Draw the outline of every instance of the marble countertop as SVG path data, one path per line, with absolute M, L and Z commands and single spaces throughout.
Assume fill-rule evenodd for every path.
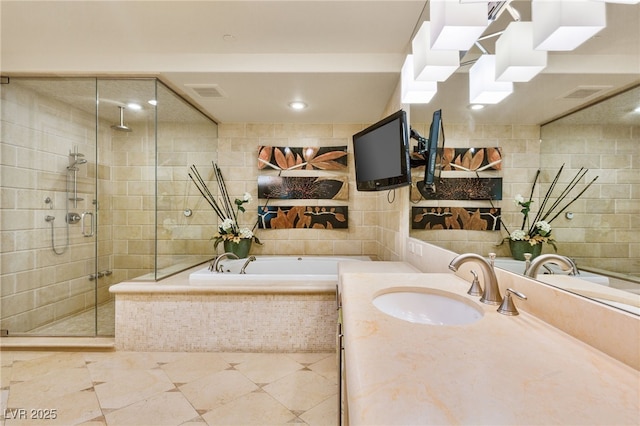
M 519 316 L 510 317 L 496 313 L 497 306 L 478 303 L 477 298 L 465 295 L 470 284 L 453 274 L 393 273 L 343 273 L 341 278 L 349 425 L 379 425 L 474 424 L 509 425 L 524 424 L 616 424 L 640 424 L 640 372 L 616 360 L 522 311 Z M 428 287 L 456 293 L 478 304 L 485 314 L 477 323 L 461 326 L 435 326 L 411 323 L 386 315 L 370 303 L 376 295 L 396 286 L 409 287 Z M 527 302 L 516 299 L 516 305 Z

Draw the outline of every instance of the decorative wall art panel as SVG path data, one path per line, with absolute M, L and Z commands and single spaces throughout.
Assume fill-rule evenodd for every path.
M 348 206 L 266 206 L 258 208 L 258 218 L 259 228 L 264 229 L 348 229 Z
M 476 230 L 500 230 L 501 208 L 455 207 L 412 207 L 412 229 L 428 230 L 441 229 Z
M 483 148 L 446 148 L 439 150 L 436 159 L 436 164 L 441 164 L 441 171 L 463 171 L 470 172 L 497 171 L 501 170 L 502 157 L 501 148 L 497 147 L 487 147 Z M 421 155 L 412 152 L 411 157 L 411 167 L 424 167 L 425 161 Z
M 258 146 L 258 169 L 264 169 L 287 170 L 328 170 L 335 171 L 347 169 L 347 145 L 343 146 L 323 147 L 285 147 L 263 146 Z
M 502 178 L 442 178 L 435 181 L 435 191 L 425 189 L 421 186 L 416 186 L 422 196 L 428 200 L 502 200 Z
M 258 198 L 281 199 L 323 199 L 348 200 L 348 179 L 346 176 L 328 177 L 290 177 L 268 176 L 258 176 Z

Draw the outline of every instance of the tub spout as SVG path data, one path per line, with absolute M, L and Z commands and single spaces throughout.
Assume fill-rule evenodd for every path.
M 256 257 L 252 255 L 247 258 L 247 259 L 240 270 L 239 274 L 246 274 L 245 268 L 250 264 L 249 263 L 256 260 Z
M 211 271 L 220 273 L 223 272 L 220 265 L 220 261 L 225 258 L 232 258 L 239 259 L 238 256 L 233 253 L 229 252 L 227 252 L 220 255 L 210 264 L 209 269 Z
M 492 265 L 483 257 L 474 253 L 468 253 L 459 255 L 450 262 L 449 269 L 455 272 L 463 264 L 470 261 L 476 261 L 483 271 L 484 283 L 484 291 L 480 300 L 483 303 L 497 305 L 502 302 L 502 295 L 501 297 L 496 275 Z
M 530 263 L 529 267 L 525 270 L 525 275 L 534 278 L 537 276 L 538 271 L 540 267 L 544 266 L 545 263 L 552 263 L 565 268 L 569 271 L 571 275 L 578 275 L 579 273 L 577 266 L 573 260 L 565 256 L 554 254 L 545 254 L 537 257 Z

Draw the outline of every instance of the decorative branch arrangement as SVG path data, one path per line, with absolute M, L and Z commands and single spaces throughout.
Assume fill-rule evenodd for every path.
M 215 178 L 217 182 L 220 196 L 216 198 L 211 192 L 195 165 L 190 166 L 191 173 L 188 174 L 190 178 L 203 197 L 212 208 L 222 223 L 218 227 L 218 232 L 213 238 L 215 239 L 214 248 L 216 248 L 220 242 L 227 240 L 238 242 L 242 239 L 253 239 L 256 243 L 260 244 L 259 240 L 253 233 L 251 229 L 244 227 L 240 227 L 238 220 L 238 212 L 245 212 L 244 204 L 250 202 L 252 198 L 249 193 L 245 193 L 242 199 L 236 198 L 232 205 L 223 176 L 217 164 L 212 162 Z
M 533 200 L 533 196 L 538 179 L 541 171 L 537 170 L 528 200 L 525 200 L 519 193 L 514 200 L 522 209 L 523 219 L 521 229 L 510 232 L 506 226 L 503 226 L 509 235 L 506 240 L 510 239 L 514 241 L 524 240 L 533 245 L 544 242 L 551 243 L 555 249 L 555 242 L 552 238 L 551 233 L 551 223 L 571 205 L 584 194 L 585 191 L 597 180 L 598 176 L 594 178 L 587 184 L 585 188 L 581 191 L 567 203 L 563 205 L 564 201 L 584 177 L 589 170 L 582 167 L 561 192 L 557 197 L 555 201 L 551 202 L 551 196 L 557 185 L 562 172 L 565 165 L 563 164 L 558 171 L 543 199 L 540 207 L 532 222 L 529 222 L 529 214 Z M 551 204 L 545 213 L 545 209 L 550 202 Z

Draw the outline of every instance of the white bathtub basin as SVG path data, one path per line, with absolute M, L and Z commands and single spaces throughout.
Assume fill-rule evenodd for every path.
M 413 323 L 435 325 L 461 325 L 473 323 L 483 317 L 483 312 L 481 308 L 473 303 L 455 294 L 441 291 L 430 291 L 426 289 L 407 289 L 399 291 L 386 292 L 375 297 L 372 302 L 375 307 L 386 314 L 405 321 Z
M 243 274 L 239 273 L 248 259 L 223 259 L 220 263 L 223 273 L 211 272 L 207 266 L 190 274 L 188 282 L 192 285 L 218 285 L 223 282 L 227 284 L 236 282 L 241 285 L 248 284 L 262 286 L 279 286 L 285 282 L 313 283 L 319 281 L 337 282 L 338 276 L 338 263 L 350 261 L 369 261 L 369 257 L 355 256 L 332 257 L 328 256 L 257 256 L 256 260 L 248 263 Z

